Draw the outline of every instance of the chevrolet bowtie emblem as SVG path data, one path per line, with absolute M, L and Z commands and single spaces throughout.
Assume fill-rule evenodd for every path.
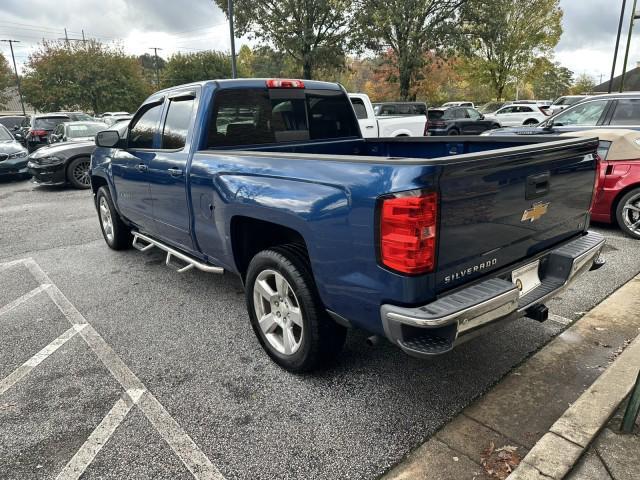
M 547 213 L 550 203 L 536 203 L 530 208 L 524 211 L 520 222 L 524 222 L 528 221 L 533 222 L 537 220 Z

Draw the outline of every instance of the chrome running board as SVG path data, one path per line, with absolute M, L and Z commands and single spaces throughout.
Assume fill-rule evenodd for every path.
M 166 265 L 170 266 L 171 258 L 174 257 L 186 263 L 184 267 L 178 268 L 177 272 L 182 273 L 195 268 L 204 272 L 211 273 L 220 274 L 224 273 L 224 269 L 220 267 L 206 264 L 191 257 L 150 237 L 133 230 L 132 234 L 134 238 L 132 244 L 133 247 L 142 252 L 146 252 L 155 247 L 167 252 L 166 261 Z M 145 242 L 145 244 L 141 244 L 140 241 Z

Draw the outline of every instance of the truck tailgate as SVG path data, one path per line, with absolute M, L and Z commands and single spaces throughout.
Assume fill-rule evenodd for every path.
M 569 142 L 553 142 L 515 148 L 504 152 L 487 152 L 478 158 L 478 154 L 450 157 L 453 161 L 443 165 L 439 186 L 441 199 L 436 284 L 437 291 L 441 292 L 536 254 L 584 231 L 589 221 L 589 210 L 596 172 L 597 139 L 573 140 Z

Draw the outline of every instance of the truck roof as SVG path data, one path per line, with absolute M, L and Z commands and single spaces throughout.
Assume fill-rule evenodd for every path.
M 155 92 L 152 96 L 162 93 L 191 86 L 199 86 L 212 85 L 221 88 L 233 88 L 237 87 L 252 88 L 266 87 L 265 82 L 270 79 L 266 78 L 243 78 L 241 79 L 229 79 L 209 80 L 185 84 L 174 86 Z M 341 90 L 342 88 L 340 84 L 336 83 L 311 80 L 301 80 L 306 88 L 328 90 Z

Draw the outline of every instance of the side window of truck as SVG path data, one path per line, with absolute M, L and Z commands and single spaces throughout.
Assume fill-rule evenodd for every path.
M 131 127 L 128 136 L 128 148 L 137 149 L 146 149 L 153 148 L 153 143 L 154 135 L 157 130 L 162 110 L 162 103 L 159 103 L 152 106 L 142 113 Z
M 162 149 L 180 149 L 184 148 L 191 119 L 194 102 L 193 98 L 182 99 L 178 98 L 170 101 L 162 135 Z
M 351 101 L 353 105 L 356 115 L 357 119 L 367 119 L 367 113 L 366 108 L 362 99 L 358 98 L 352 98 Z

